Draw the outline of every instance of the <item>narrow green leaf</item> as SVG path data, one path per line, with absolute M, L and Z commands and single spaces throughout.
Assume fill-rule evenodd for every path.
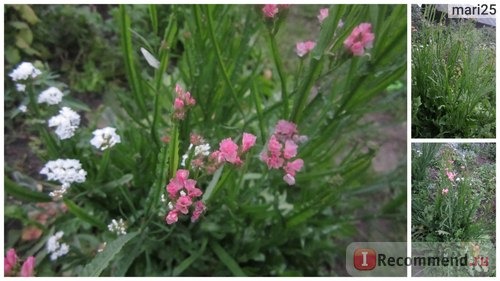
M 220 178 L 224 167 L 222 166 L 215 172 L 212 179 L 204 193 L 203 196 L 202 200 L 206 202 L 210 197 L 215 187 L 219 181 Z
M 77 217 L 86 222 L 92 225 L 97 227 L 102 230 L 106 230 L 107 229 L 106 225 L 102 222 L 97 220 L 94 215 L 87 213 L 85 210 L 78 206 L 72 201 L 66 198 L 63 200 L 67 207 L 69 211 Z
M 18 199 L 29 202 L 48 202 L 52 201 L 51 197 L 46 194 L 43 193 L 30 190 L 27 188 L 20 186 L 8 178 L 6 176 L 4 179 L 4 184 L 6 193 Z
M 237 262 L 215 241 L 211 241 L 210 246 L 211 248 L 220 260 L 223 264 L 224 263 L 234 276 L 242 277 L 246 276 L 245 272 L 241 269 Z
M 109 188 L 114 188 L 119 187 L 125 185 L 133 180 L 133 175 L 131 174 L 125 174 L 120 178 L 118 179 L 107 183 L 102 186 L 102 189 Z
M 204 253 L 205 251 L 208 240 L 206 237 L 202 242 L 202 246 L 200 247 L 199 251 L 193 254 L 180 263 L 180 264 L 173 269 L 173 276 L 178 276 L 184 271 Z
M 119 252 L 120 252 L 124 245 L 138 234 L 138 232 L 133 232 L 135 233 L 130 233 L 126 235 L 118 237 L 117 239 L 107 245 L 103 252 L 96 255 L 96 256 L 90 263 L 85 266 L 79 276 L 99 277 L 102 272 Z

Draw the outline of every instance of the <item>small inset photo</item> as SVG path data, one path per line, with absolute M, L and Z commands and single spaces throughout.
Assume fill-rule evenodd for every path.
M 495 4 L 490 4 L 450 5 L 412 5 L 411 58 L 411 64 L 412 90 L 411 94 L 412 112 L 412 138 L 495 138 L 495 132 L 496 128 L 495 119 L 496 114 L 495 87 L 496 20 L 494 15 L 496 11 Z
M 496 175 L 495 170 L 496 148 L 494 143 L 412 143 L 412 173 L 411 177 L 412 199 L 412 212 L 411 216 L 412 226 L 412 257 L 413 261 L 412 276 L 495 276 L 495 245 Z

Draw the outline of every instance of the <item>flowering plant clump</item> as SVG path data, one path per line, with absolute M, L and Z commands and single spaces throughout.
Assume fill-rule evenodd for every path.
M 490 179 L 495 177 L 495 155 L 490 152 L 496 149 L 494 144 L 464 144 L 450 143 L 440 144 L 427 143 L 419 144 L 418 151 L 412 158 L 412 162 L 418 163 L 426 158 L 425 164 L 418 169 L 426 171 L 424 176 L 415 177 L 416 170 L 412 174 L 412 226 L 412 239 L 418 242 L 464 242 L 473 241 L 477 243 L 491 243 L 490 237 L 494 233 L 486 226 L 496 223 L 493 215 L 494 205 L 491 194 L 493 190 L 494 181 Z M 469 276 L 471 272 L 467 271 L 465 276 Z
M 391 138 L 404 127 L 406 68 L 406 5 L 298 5 L 276 4 L 246 6 L 238 5 L 148 5 L 35 5 L 6 5 L 6 22 L 6 40 L 5 119 L 6 152 L 5 171 L 5 274 L 11 276 L 233 276 L 335 275 L 346 242 L 355 241 L 358 226 L 388 226 L 391 241 L 406 238 L 406 190 L 404 153 L 406 146 Z M 441 196 L 443 201 L 455 198 L 457 186 L 471 183 L 464 170 L 450 165 L 448 170 L 458 173 L 451 182 L 442 168 L 436 174 L 442 182 L 432 196 Z M 384 156 L 389 143 L 395 155 Z M 387 100 L 391 100 L 391 110 L 385 112 Z M 382 163 L 388 158 L 395 163 Z

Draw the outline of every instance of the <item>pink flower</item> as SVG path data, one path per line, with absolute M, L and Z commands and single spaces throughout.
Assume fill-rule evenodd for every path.
M 190 96 L 192 95 L 188 92 L 185 92 L 180 85 L 177 84 L 175 88 L 176 93 L 176 97 L 174 101 L 174 118 L 181 120 L 184 119 L 186 111 L 188 106 L 194 106 L 196 103 L 195 99 Z
M 288 162 L 285 167 L 284 169 L 286 173 L 291 175 L 294 176 L 295 176 L 296 172 L 301 170 L 303 166 L 304 163 L 302 159 L 299 158 L 291 162 Z
M 183 183 L 188 179 L 189 175 L 189 171 L 184 169 L 178 169 L 176 173 L 176 179 L 181 182 Z
M 370 23 L 362 23 L 354 28 L 350 35 L 345 39 L 344 43 L 344 47 L 350 51 L 353 55 L 358 56 L 362 56 L 366 49 L 372 48 L 375 36 L 372 32 Z
M 268 157 L 267 156 L 266 163 L 270 169 L 278 169 L 282 167 L 284 163 L 284 159 L 276 155 L 270 155 L 272 156 Z
M 278 5 L 274 4 L 266 4 L 262 9 L 262 11 L 265 17 L 272 18 L 274 18 L 276 14 L 277 14 L 279 10 L 278 9 Z
M 227 138 L 227 139 L 222 140 L 219 145 L 219 148 L 220 154 L 223 158 L 226 161 L 233 164 L 241 164 L 241 160 L 238 156 L 238 147 L 231 138 Z
M 275 130 L 275 134 L 282 135 L 287 138 L 291 138 L 296 134 L 298 134 L 297 127 L 295 123 L 289 122 L 285 120 L 279 120 L 277 123 Z
M 248 133 L 243 133 L 242 142 L 242 152 L 245 152 L 255 145 L 256 140 L 256 136 Z
M 201 145 L 205 143 L 205 141 L 202 136 L 201 136 L 197 134 L 194 133 L 190 134 L 190 143 L 196 146 Z
M 194 186 L 196 185 L 196 181 L 191 179 L 187 179 L 185 183 L 185 188 L 188 192 L 188 196 L 193 199 L 202 195 L 202 191 Z
M 21 272 L 20 273 L 21 277 L 30 277 L 34 276 L 35 258 L 36 257 L 31 256 L 26 259 L 21 268 Z
M 286 140 L 284 149 L 283 153 L 283 157 L 286 159 L 289 159 L 295 157 L 297 153 L 297 149 L 298 147 L 296 143 L 294 141 L 290 140 Z
M 184 101 L 183 101 L 179 98 L 175 98 L 174 103 L 174 109 L 182 109 L 184 106 Z
M 191 220 L 193 222 L 197 221 L 202 213 L 204 212 L 206 208 L 203 202 L 202 201 L 198 201 L 194 204 L 195 206 L 195 208 L 192 215 Z
M 329 12 L 328 8 L 322 8 L 324 9 L 320 9 L 319 14 L 317 16 L 318 19 L 320 24 L 324 21 L 324 19 L 328 17 L 329 13 Z
M 316 46 L 316 42 L 312 41 L 306 41 L 304 42 L 300 42 L 296 43 L 296 53 L 299 57 L 303 57 L 304 56 L 312 50 Z
M 165 219 L 167 223 L 168 224 L 172 224 L 178 221 L 178 215 L 177 210 L 171 210 L 167 215 Z
M 174 179 L 171 179 L 171 180 L 168 185 L 167 183 L 166 189 L 171 199 L 176 199 L 178 195 L 178 193 L 182 188 L 183 187 L 181 183 Z
M 277 139 L 275 136 L 276 135 L 272 135 L 269 141 L 268 146 L 268 151 L 269 151 L 271 155 L 280 156 L 281 154 L 282 145 Z
M 293 176 L 289 174 L 285 174 L 285 177 L 284 175 L 283 179 L 286 183 L 290 185 L 294 185 L 295 184 L 295 180 L 294 176 Z
M 442 192 L 443 195 L 446 195 L 447 194 L 449 190 L 447 189 L 443 189 Z
M 299 136 L 296 124 L 283 120 L 279 120 L 276 125 L 274 133 L 270 138 L 267 145 L 267 149 L 260 154 L 260 159 L 267 164 L 269 169 L 278 169 L 282 168 L 284 172 L 283 180 L 290 185 L 295 184 L 295 174 L 302 169 L 304 162 L 302 159 L 292 159 L 297 156 L 298 144 L 306 141 L 308 136 Z
M 188 196 L 181 196 L 177 201 L 175 207 L 178 211 L 184 214 L 186 214 L 189 212 L 188 207 L 192 205 L 192 201 L 190 197 Z
M 16 266 L 18 258 L 16 253 L 15 249 L 12 248 L 8 250 L 6 256 L 4 260 L 4 276 L 7 276 L 11 274 L 12 269 Z
M 448 172 L 447 170 L 446 174 L 449 179 L 449 180 L 453 182 L 456 175 L 454 172 Z

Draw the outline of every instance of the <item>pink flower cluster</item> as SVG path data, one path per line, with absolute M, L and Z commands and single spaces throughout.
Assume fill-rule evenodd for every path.
M 239 166 L 244 163 L 241 158 L 249 149 L 255 145 L 256 140 L 256 136 L 252 134 L 248 133 L 243 133 L 241 146 L 239 146 L 230 138 L 223 139 L 219 144 L 219 149 L 211 153 L 209 157 L 209 162 L 211 163 L 211 167 L 206 171 L 212 174 L 216 170 L 226 162 Z
M 196 103 L 195 99 L 193 98 L 192 97 L 190 93 L 185 91 L 181 86 L 177 84 L 175 88 L 176 93 L 176 97 L 174 101 L 174 118 L 179 120 L 183 120 L 185 116 L 186 110 L 187 112 L 187 107 L 191 107 L 195 105 Z
M 283 180 L 290 185 L 294 185 L 296 172 L 300 171 L 304 164 L 302 159 L 298 158 L 294 159 L 297 154 L 298 144 L 307 140 L 307 136 L 299 136 L 296 124 L 281 119 L 277 124 L 273 135 L 271 136 L 267 145 L 267 149 L 261 153 L 260 157 L 262 161 L 266 163 L 269 169 L 278 169 L 282 168 L 285 174 Z
M 15 249 L 10 249 L 8 250 L 6 255 L 4 259 L 4 276 L 15 276 L 19 260 L 16 253 Z M 19 276 L 24 277 L 30 277 L 34 276 L 35 261 L 35 257 L 31 256 L 24 261 L 21 267 L 19 274 Z
M 280 9 L 287 9 L 289 6 L 289 4 L 279 4 L 281 5 L 273 4 L 266 4 L 262 9 L 262 11 L 265 17 L 270 18 L 274 18 L 278 13 Z
M 192 212 L 191 221 L 193 222 L 197 221 L 206 208 L 204 204 L 199 198 L 203 193 L 200 189 L 196 187 L 196 181 L 188 178 L 189 176 L 189 171 L 180 169 L 176 173 L 175 177 L 170 180 L 166 187 L 167 194 L 170 200 L 169 205 L 170 209 L 171 209 L 165 218 L 167 224 L 172 224 L 178 221 L 179 214 L 187 215 L 192 208 Z
M 344 47 L 350 51 L 354 56 L 361 56 L 365 53 L 365 49 L 369 49 L 372 48 L 375 37 L 374 33 L 372 33 L 372 28 L 371 23 L 362 23 L 354 28 L 351 34 L 347 38 L 344 42 Z
M 447 188 L 446 189 L 442 189 L 442 195 L 446 195 L 449 191 Z
M 300 57 L 302 57 L 309 53 L 316 45 L 316 42 L 314 41 L 303 41 L 305 42 L 300 42 L 296 43 L 296 54 Z

